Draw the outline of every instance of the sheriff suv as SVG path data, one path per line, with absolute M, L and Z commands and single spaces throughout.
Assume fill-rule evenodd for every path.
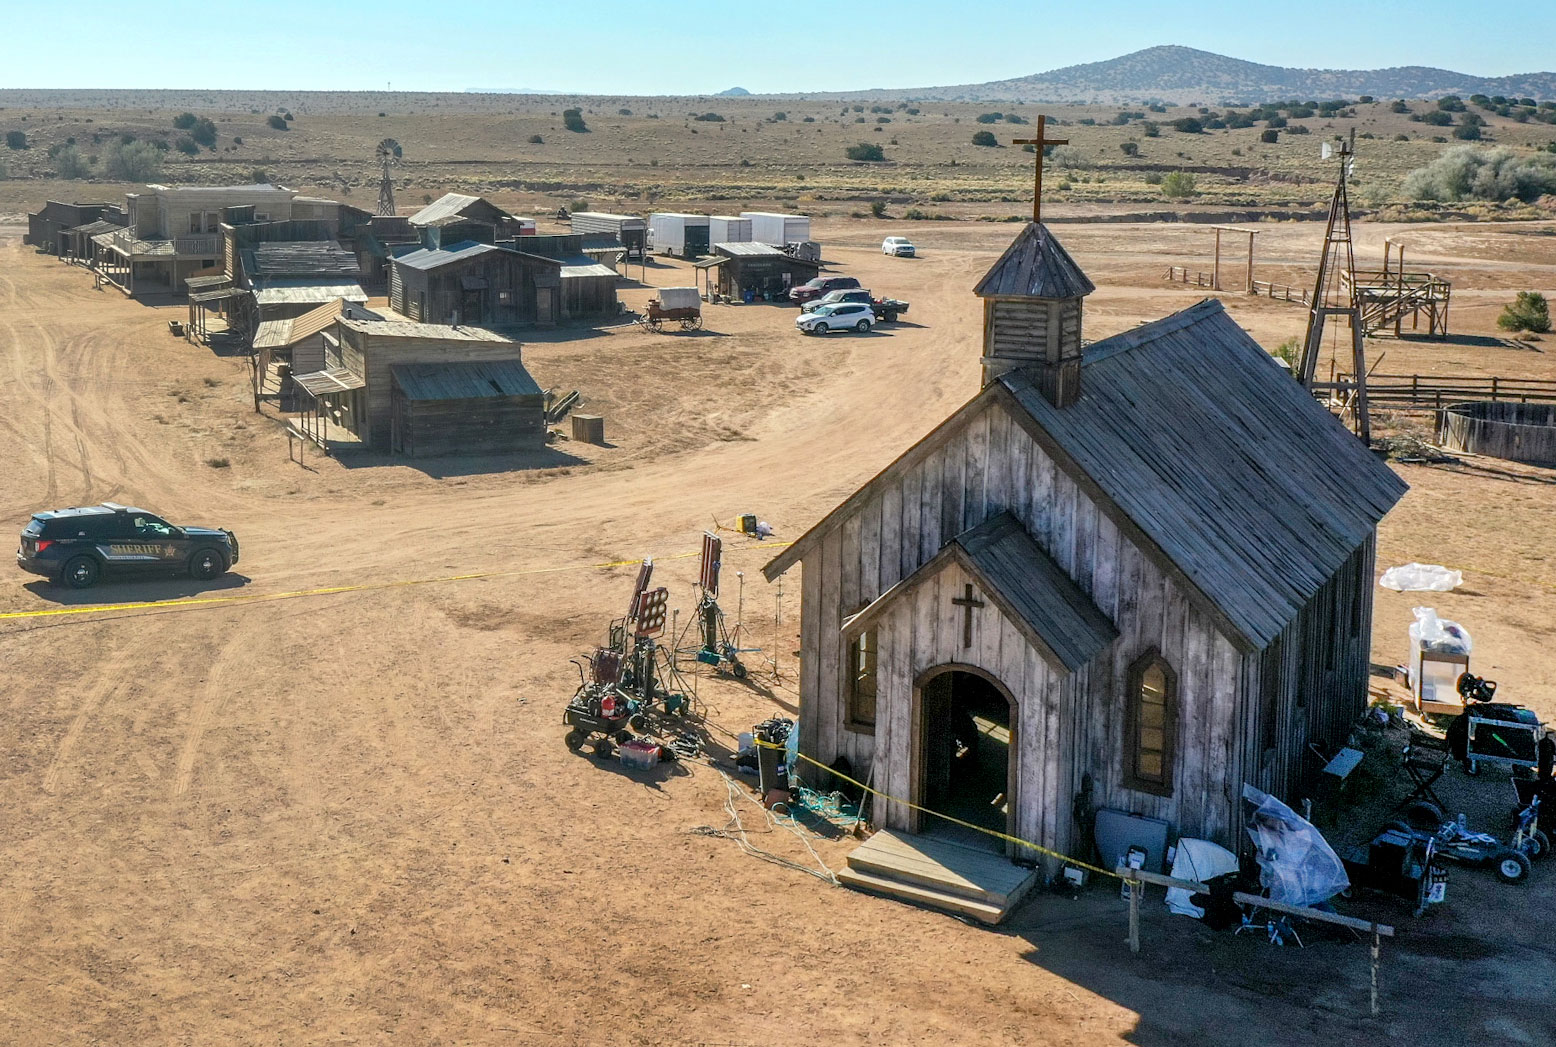
M 175 526 L 146 511 L 113 503 L 36 513 L 22 532 L 17 562 L 23 570 L 80 590 L 93 586 L 106 574 L 185 573 L 197 580 L 215 579 L 239 561 L 239 542 L 231 530 Z

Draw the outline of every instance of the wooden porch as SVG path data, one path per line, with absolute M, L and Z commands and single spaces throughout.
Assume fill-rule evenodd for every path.
M 1039 871 L 1015 865 L 999 853 L 927 836 L 882 829 L 848 856 L 847 866 L 838 873 L 838 880 L 849 888 L 955 913 L 991 925 L 1000 923 L 1039 879 Z

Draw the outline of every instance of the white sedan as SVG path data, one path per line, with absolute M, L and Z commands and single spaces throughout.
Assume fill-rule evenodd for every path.
M 821 335 L 838 330 L 853 330 L 863 333 L 869 331 L 876 322 L 871 303 L 844 302 L 824 306 L 796 318 L 795 325 L 802 333 Z
M 884 239 L 882 245 L 882 254 L 898 257 L 916 257 L 916 248 L 906 237 L 892 236 Z

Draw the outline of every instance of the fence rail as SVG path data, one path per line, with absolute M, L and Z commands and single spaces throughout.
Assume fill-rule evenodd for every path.
M 1310 301 L 1309 292 L 1289 285 L 1267 281 L 1253 280 L 1250 292 L 1253 296 L 1264 296 L 1275 300 L 1307 305 Z M 1213 290 L 1225 290 L 1215 286 L 1214 274 L 1179 266 L 1169 266 L 1164 277 L 1170 282 L 1181 283 Z M 1238 283 L 1243 282 L 1239 276 Z
M 1556 380 L 1517 378 L 1494 376 L 1433 376 L 1375 373 L 1367 377 L 1367 396 L 1370 407 L 1409 411 L 1437 410 L 1456 403 L 1480 401 L 1530 403 L 1556 403 Z M 1341 373 L 1334 382 L 1314 382 L 1314 392 L 1336 394 L 1344 400 L 1354 388 L 1354 376 Z

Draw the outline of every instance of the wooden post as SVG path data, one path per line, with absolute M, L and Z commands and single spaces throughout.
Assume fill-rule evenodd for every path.
M 1140 949 L 1140 901 L 1144 883 L 1139 880 L 1127 881 L 1130 890 L 1129 909 L 1129 933 L 1128 942 L 1132 954 L 1138 954 Z
M 1251 295 L 1255 293 L 1254 280 L 1254 242 L 1255 232 L 1250 230 L 1248 236 L 1248 250 L 1247 271 L 1246 292 Z
M 1370 950 L 1370 1015 L 1375 1018 L 1379 1015 L 1378 980 L 1380 953 L 1380 935 L 1375 928 L 1373 935 Z
M 1214 228 L 1215 242 L 1212 281 L 1212 290 L 1221 291 L 1221 230 L 1218 226 Z

